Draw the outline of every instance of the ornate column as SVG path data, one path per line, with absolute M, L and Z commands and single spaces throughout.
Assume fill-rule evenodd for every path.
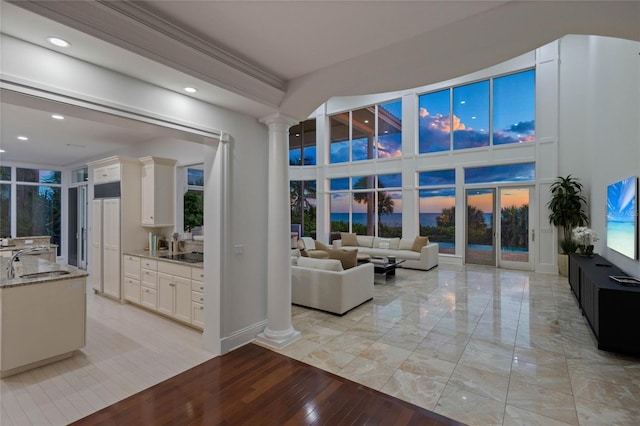
M 290 127 L 298 122 L 280 114 L 276 114 L 260 120 L 269 127 L 268 170 L 268 225 L 267 234 L 268 242 L 267 263 L 267 324 L 264 332 L 257 336 L 257 341 L 276 348 L 282 348 L 300 338 L 300 333 L 293 329 L 291 321 L 291 285 L 290 262 L 290 220 L 288 143 Z

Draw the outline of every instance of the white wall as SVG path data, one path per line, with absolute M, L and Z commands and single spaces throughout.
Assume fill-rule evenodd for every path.
M 86 102 L 189 127 L 205 133 L 220 131 L 229 136 L 229 180 L 225 189 L 208 184 L 205 193 L 206 206 L 223 197 L 221 192 L 229 193 L 227 209 L 233 213 L 221 225 L 228 237 L 223 246 L 220 232 L 206 232 L 205 271 L 206 277 L 205 304 L 210 307 L 205 318 L 205 345 L 215 352 L 220 349 L 227 350 L 255 337 L 254 329 L 263 327 L 266 319 L 266 252 L 268 248 L 266 238 L 267 217 L 261 207 L 267 204 L 267 155 L 268 129 L 253 118 L 170 91 L 3 35 L 2 40 L 2 79 L 39 93 L 46 91 L 63 96 L 80 104 Z M 175 157 L 164 143 L 156 153 L 149 143 L 148 151 L 142 147 L 132 150 L 138 155 L 157 155 L 168 157 L 194 158 L 198 150 L 188 153 L 176 146 Z M 203 162 L 213 165 L 217 150 L 205 147 Z M 244 254 L 234 254 L 232 247 L 244 244 Z M 211 312 L 212 303 L 217 304 L 218 299 L 222 305 L 221 312 Z M 213 264 L 224 263 L 224 276 Z M 213 253 L 219 253 L 221 259 L 212 259 Z M 213 178 L 210 169 L 208 182 Z M 212 219 L 207 215 L 205 221 Z
M 606 193 L 608 185 L 624 178 L 640 175 L 640 42 L 593 36 L 569 36 L 562 39 L 561 46 L 562 57 L 560 95 L 560 174 L 565 175 L 572 173 L 585 183 L 589 205 L 588 211 L 591 221 L 591 226 L 601 236 L 596 245 L 596 251 L 631 275 L 640 276 L 640 262 L 630 259 L 606 247 Z

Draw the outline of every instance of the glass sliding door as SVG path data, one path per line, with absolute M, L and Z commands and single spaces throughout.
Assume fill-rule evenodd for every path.
M 482 188 L 478 189 L 468 189 L 466 192 L 466 240 L 465 261 L 466 263 L 483 265 L 496 266 L 495 225 L 495 217 L 494 213 L 495 209 L 496 191 L 494 188 Z
M 531 232 L 530 201 L 532 198 L 533 187 L 508 187 L 499 189 L 500 220 L 499 233 L 500 237 L 498 240 L 500 244 L 499 253 L 499 266 L 514 269 L 533 269 L 533 262 L 531 250 L 532 245 L 533 233 Z

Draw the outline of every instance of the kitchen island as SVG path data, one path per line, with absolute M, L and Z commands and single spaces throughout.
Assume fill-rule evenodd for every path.
M 14 278 L 8 278 L 7 271 L 10 258 L 0 258 L 0 379 L 5 377 L 72 356 L 74 351 L 85 346 L 86 338 L 86 282 L 87 272 L 79 269 L 50 262 L 33 256 L 23 255 L 14 265 Z

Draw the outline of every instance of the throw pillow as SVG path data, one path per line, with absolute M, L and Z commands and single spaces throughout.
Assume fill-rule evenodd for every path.
M 428 237 L 424 236 L 417 236 L 414 241 L 413 244 L 411 251 L 412 250 L 416 252 L 420 252 L 422 248 L 422 247 L 426 246 L 429 242 L 429 241 Z
M 302 248 L 301 250 L 300 248 L 300 256 L 303 257 L 309 257 L 309 255 L 306 249 Z
M 347 233 L 341 232 L 342 247 L 343 246 L 358 246 L 358 241 L 355 233 Z
M 315 242 L 312 238 L 308 237 L 302 237 L 301 240 L 303 241 L 304 247 L 305 248 L 308 250 L 315 250 L 316 248 Z
M 335 259 L 325 259 L 303 258 L 299 258 L 297 266 L 300 267 L 339 272 L 344 270 L 340 261 Z
M 329 259 L 336 259 L 340 261 L 344 270 L 346 270 L 356 266 L 357 264 L 357 254 L 358 250 L 349 250 L 333 249 L 329 249 Z
M 399 249 L 402 250 L 412 250 L 414 240 L 413 240 L 402 238 L 399 243 Z
M 315 249 L 317 250 L 328 251 L 329 247 L 324 244 L 323 243 L 319 241 L 315 241 Z
M 374 237 L 372 236 L 362 236 L 358 235 L 356 238 L 358 243 L 357 245 L 361 247 L 365 247 L 369 248 L 373 247 L 373 243 Z

